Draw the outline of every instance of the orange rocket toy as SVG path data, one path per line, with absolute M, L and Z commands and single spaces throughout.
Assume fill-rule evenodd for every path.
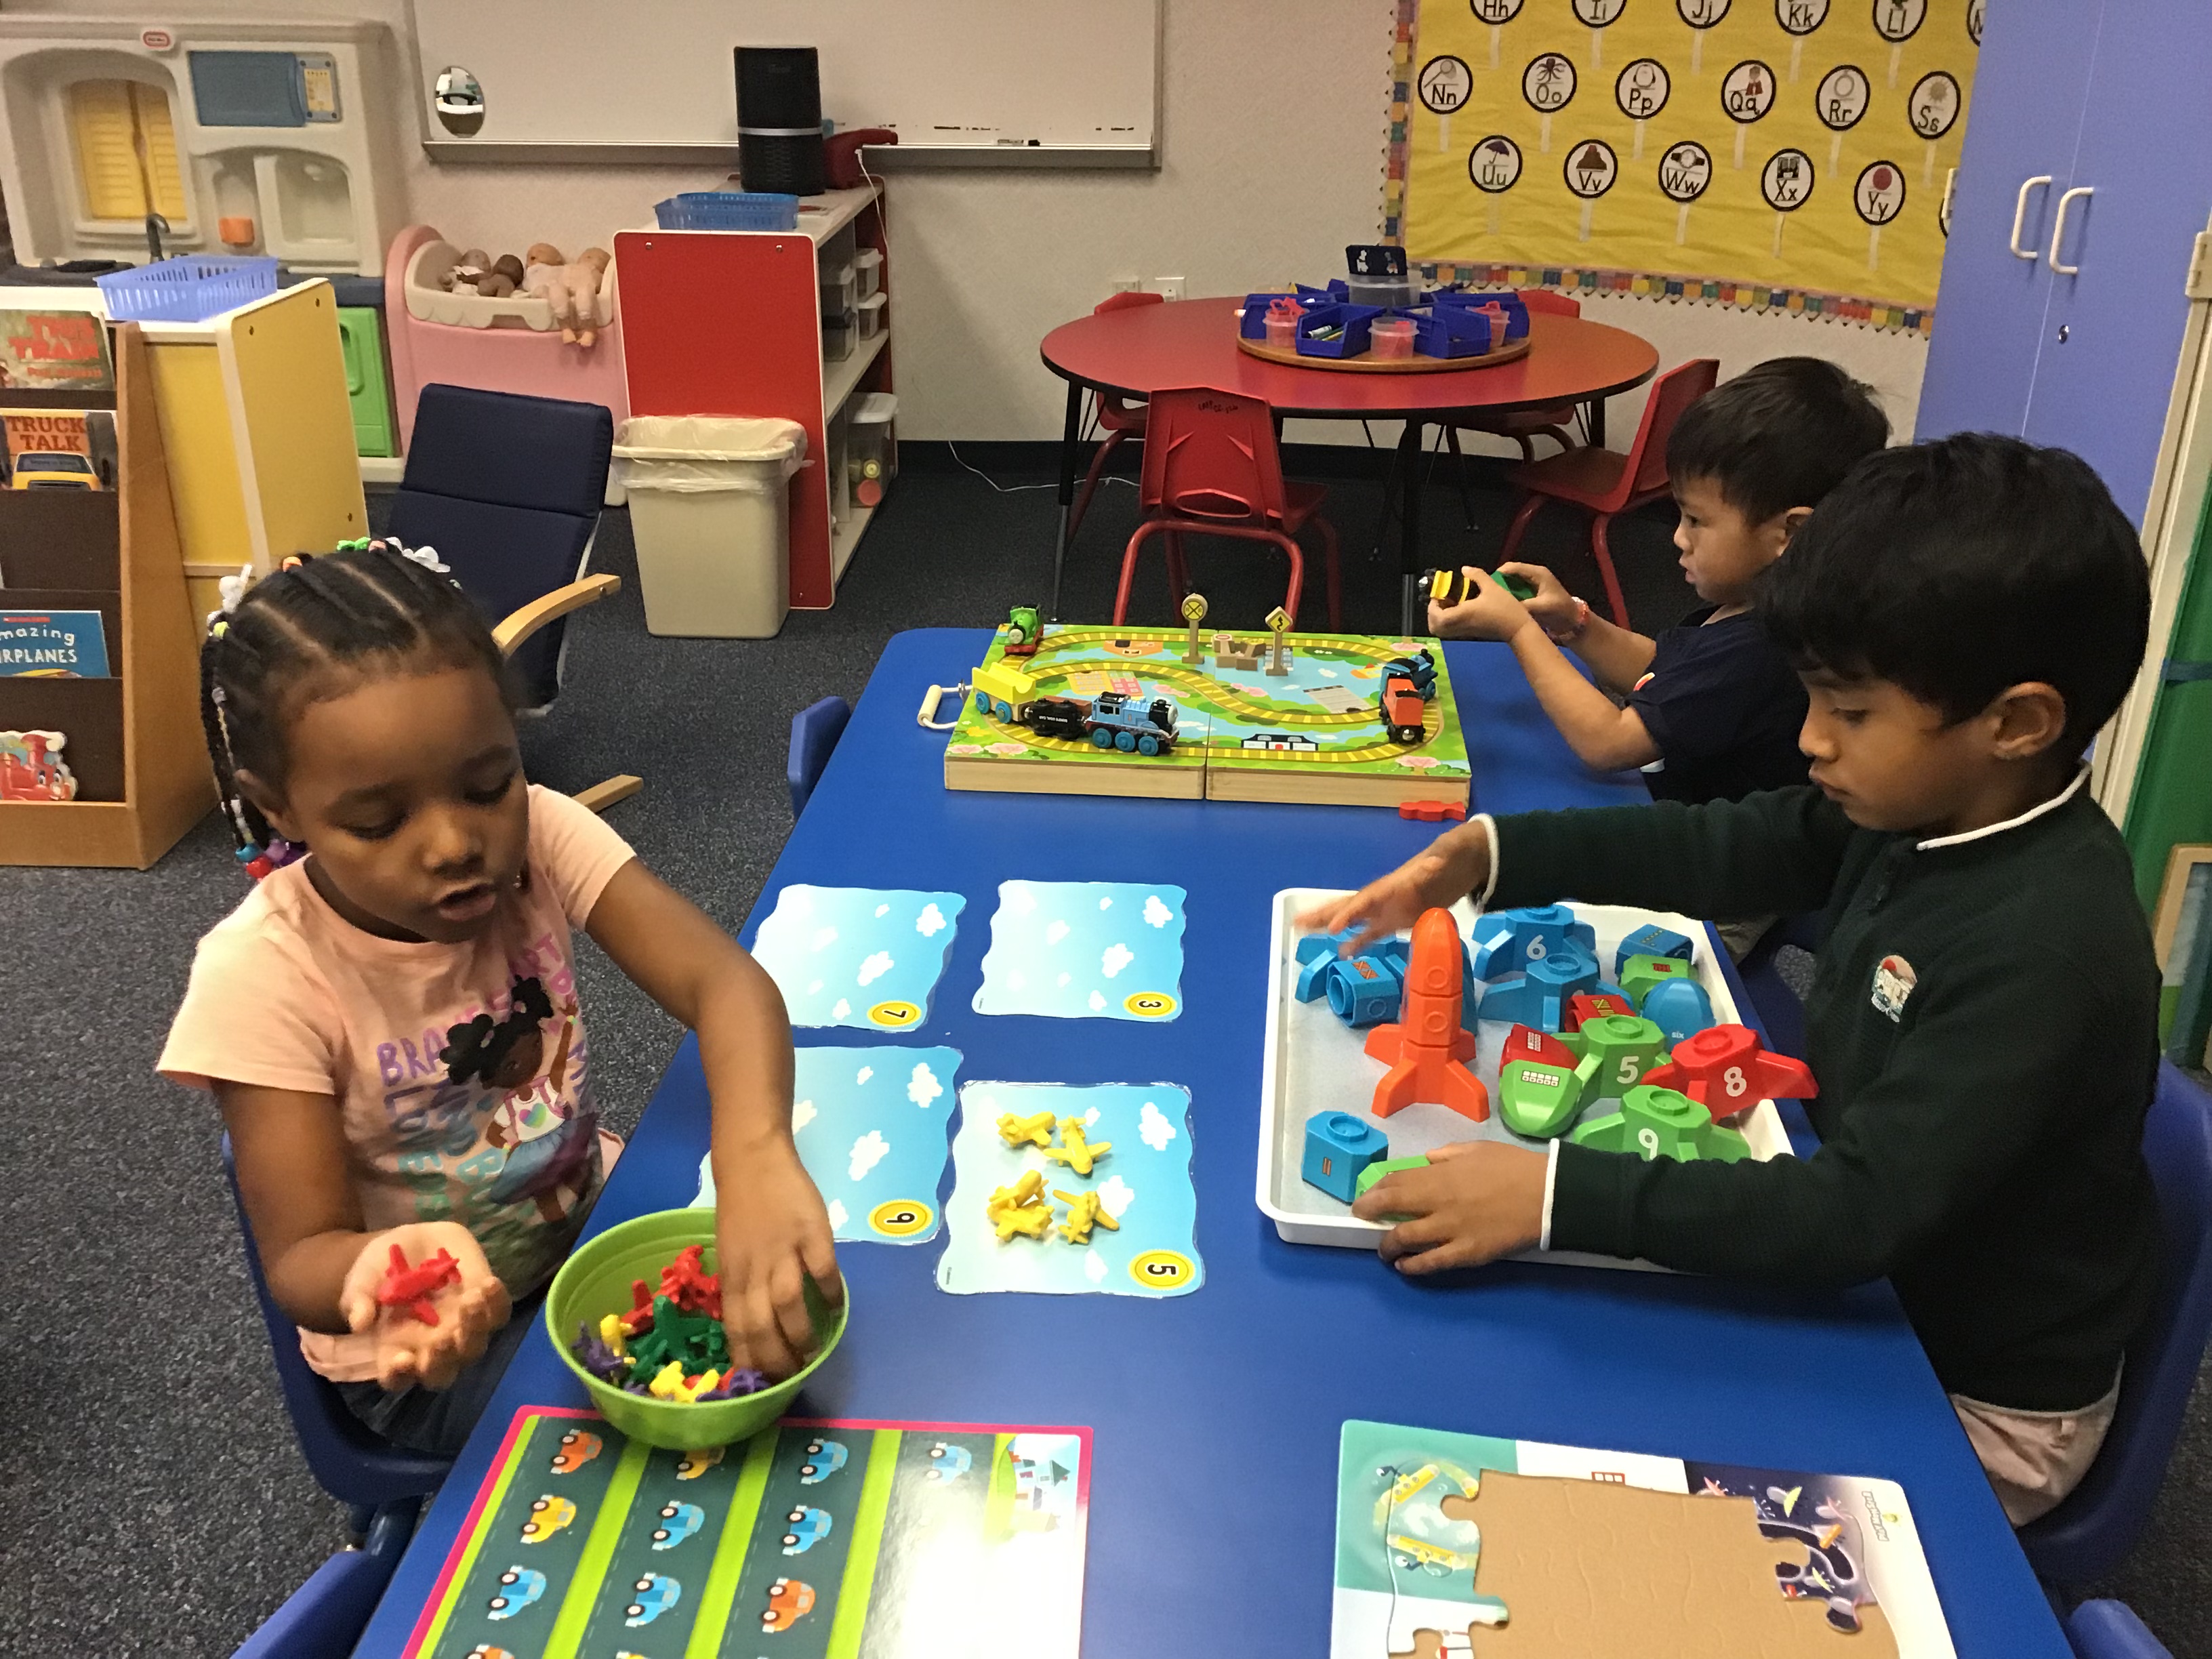
M 1385 1118 L 1416 1101 L 1443 1104 L 1477 1121 L 1488 1120 L 1490 1110 L 1486 1089 L 1464 1065 L 1476 1053 L 1476 1037 L 1462 1025 L 1464 959 L 1462 942 L 1449 911 L 1433 908 L 1419 917 L 1412 932 L 1410 959 L 1405 975 L 1400 1023 L 1378 1025 L 1369 1033 L 1364 1052 L 1392 1067 L 1376 1089 L 1371 1109 L 1376 1118 Z

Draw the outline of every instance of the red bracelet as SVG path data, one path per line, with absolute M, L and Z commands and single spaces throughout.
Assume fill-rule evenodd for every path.
M 1577 596 L 1574 602 L 1577 609 L 1577 621 L 1571 629 L 1550 635 L 1555 643 L 1566 643 L 1578 637 L 1587 626 L 1591 612 L 1589 603 Z

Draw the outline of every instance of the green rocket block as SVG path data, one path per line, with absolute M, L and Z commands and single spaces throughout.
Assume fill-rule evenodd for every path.
M 1656 1023 L 1634 1015 L 1612 1015 L 1585 1021 L 1576 1036 L 1581 1059 L 1577 1068 L 1583 1097 L 1589 1100 L 1621 1097 L 1667 1056 L 1668 1046 L 1664 1033 Z
M 1569 1137 L 1573 1144 L 1599 1150 L 1638 1154 L 1648 1162 L 1662 1156 L 1682 1162 L 1706 1160 L 1732 1163 L 1749 1156 L 1748 1144 L 1740 1132 L 1713 1125 L 1704 1106 L 1674 1091 L 1646 1085 L 1629 1089 L 1618 1111 L 1585 1121 Z
M 1425 1166 L 1430 1161 L 1425 1155 L 1381 1160 L 1363 1170 L 1356 1181 L 1355 1195 L 1364 1194 L 1377 1182 L 1389 1175 L 1400 1170 Z
M 1620 973 L 1619 983 L 1640 1010 L 1649 991 L 1656 985 L 1667 981 L 1686 979 L 1691 976 L 1690 965 L 1678 959 L 1650 955 L 1638 955 L 1631 957 Z
M 1555 1137 L 1568 1128 L 1582 1103 L 1585 1083 L 1575 1070 L 1536 1061 L 1509 1060 L 1500 1067 L 1497 1105 L 1504 1125 L 1518 1135 L 1540 1139 Z

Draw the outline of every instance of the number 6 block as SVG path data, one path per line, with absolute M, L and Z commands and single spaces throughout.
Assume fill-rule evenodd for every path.
M 1807 1065 L 1790 1057 L 1766 1053 L 1756 1034 L 1741 1024 L 1722 1024 L 1695 1034 L 1675 1044 L 1669 1060 L 1645 1074 L 1644 1083 L 1680 1091 L 1706 1108 L 1716 1121 L 1737 1115 L 1765 1097 L 1812 1098 L 1817 1095 L 1817 1084 Z

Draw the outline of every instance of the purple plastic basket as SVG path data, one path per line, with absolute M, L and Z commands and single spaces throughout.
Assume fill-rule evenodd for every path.
M 95 277 L 112 321 L 198 322 L 276 293 L 278 261 L 276 258 L 191 255 L 161 260 L 143 266 Z

